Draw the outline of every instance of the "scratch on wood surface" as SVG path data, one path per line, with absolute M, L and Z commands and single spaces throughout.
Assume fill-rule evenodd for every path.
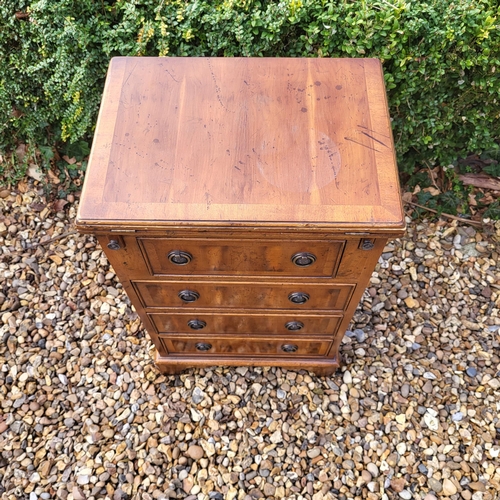
M 123 86 L 125 86 L 133 73 L 135 70 L 138 64 L 137 62 L 131 70 L 125 81 L 124 80 Z
M 166 70 L 165 70 L 168 75 L 177 83 L 179 83 L 179 82 L 172 74 L 167 68 Z
M 321 133 L 318 143 L 321 147 L 320 146 L 320 151 L 325 151 L 329 161 L 331 168 L 333 172 L 335 184 L 338 189 L 339 187 L 338 176 L 340 172 L 341 166 L 341 162 L 340 153 L 337 149 L 335 144 L 330 137 L 325 134 Z
M 344 137 L 344 139 L 350 141 L 367 148 L 377 152 L 382 152 L 366 144 L 364 144 L 360 142 L 348 137 Z
M 365 126 L 361 125 L 358 124 L 357 126 L 366 130 L 367 130 L 372 133 L 375 134 L 382 136 L 388 139 L 390 139 L 390 137 L 386 135 L 369 128 Z
M 372 140 L 377 142 L 387 148 L 390 148 L 386 144 L 379 140 L 375 138 L 366 132 L 362 131 L 361 133 L 366 136 L 372 139 Z
M 231 112 L 223 102 L 222 100 L 220 87 L 218 85 L 216 77 L 213 68 L 210 58 L 207 58 L 207 60 L 210 72 L 215 86 L 216 96 L 219 103 L 226 111 Z

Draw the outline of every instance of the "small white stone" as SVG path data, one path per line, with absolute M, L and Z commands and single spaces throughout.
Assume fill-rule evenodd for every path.
M 367 470 L 372 476 L 374 478 L 378 477 L 379 473 L 379 469 L 375 463 L 369 462 L 366 467 Z
M 194 422 L 198 422 L 202 420 L 203 416 L 203 414 L 197 410 L 193 408 L 191 408 L 191 417 Z
M 282 436 L 282 434 L 280 430 L 276 430 L 270 437 L 270 439 L 271 443 L 276 444 L 281 443 L 283 439 Z
M 101 305 L 100 310 L 101 311 L 99 311 L 101 315 L 108 314 L 110 311 L 110 304 L 106 302 L 103 302 Z
M 243 377 L 247 374 L 248 370 L 248 368 L 246 367 L 238 367 L 235 369 L 236 373 L 237 373 Z
M 488 452 L 492 458 L 497 458 L 500 454 L 500 446 L 493 446 Z
M 209 457 L 215 454 L 215 447 L 213 443 L 204 440 L 200 440 L 200 442 L 199 443 L 204 450 L 207 456 L 208 457 Z
M 388 463 L 384 460 L 383 460 L 380 465 L 380 471 L 384 472 L 390 469 L 390 467 Z
M 424 421 L 428 428 L 433 431 L 437 431 L 439 428 L 439 420 L 435 417 L 430 414 L 431 413 L 426 413 L 423 418 Z
M 278 389 L 277 392 L 277 397 L 280 399 L 285 399 L 286 397 L 286 392 L 284 390 L 280 389 Z
M 404 455 L 406 451 L 406 443 L 402 442 L 403 443 L 399 443 L 396 447 L 397 452 L 401 455 Z
M 263 386 L 262 385 L 258 383 L 253 383 L 251 387 L 255 395 L 258 396 Z
M 79 475 L 77 478 L 77 483 L 80 485 L 85 485 L 89 483 L 90 479 L 88 475 Z
M 343 375 L 343 382 L 346 384 L 351 384 L 352 382 L 352 376 L 349 370 L 346 370 Z
M 488 385 L 494 389 L 496 389 L 500 388 L 500 383 L 499 379 L 495 378 L 492 378 L 492 379 L 488 381 Z

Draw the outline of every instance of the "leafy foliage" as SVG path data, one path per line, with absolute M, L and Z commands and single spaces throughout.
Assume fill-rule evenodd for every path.
M 488 166 L 483 169 L 484 171 L 485 172 L 493 176 L 500 177 L 500 163 L 494 163 Z
M 402 171 L 411 173 L 422 163 L 447 165 L 460 155 L 486 150 L 497 151 L 500 134 L 500 53 L 499 6 L 497 0 L 382 0 L 378 1 L 288 0 L 275 1 L 235 0 L 4 0 L 0 4 L 0 121 L 0 154 L 15 150 L 18 144 L 25 143 L 41 152 L 40 164 L 45 164 L 54 145 L 63 142 L 75 145 L 80 152 L 83 142 L 90 143 L 109 58 L 117 55 L 156 56 L 378 57 L 383 61 L 399 164 Z M 26 163 L 13 160 L 3 167 L 11 178 L 21 175 Z
M 486 218 L 490 218 L 494 220 L 500 220 L 500 202 L 498 201 L 494 201 L 496 202 L 491 203 L 483 215 Z

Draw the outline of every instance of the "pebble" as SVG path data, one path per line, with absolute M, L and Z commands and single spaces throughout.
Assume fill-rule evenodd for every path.
M 423 418 L 424 422 L 431 431 L 437 431 L 439 427 L 439 420 L 431 414 L 430 413 L 426 413 Z
M 371 462 L 367 464 L 366 468 L 367 470 L 371 475 L 374 478 L 378 477 L 379 473 L 379 469 L 375 463 L 371 463 Z
M 418 467 L 418 469 L 422 474 L 427 475 L 428 471 L 427 467 L 425 465 L 421 464 L 419 464 Z
M 87 497 L 82 489 L 76 486 L 74 486 L 72 490 L 72 495 L 74 500 L 85 500 L 88 498 Z
M 195 387 L 193 391 L 193 393 L 192 397 L 193 403 L 198 404 L 202 402 L 205 396 L 204 392 L 198 387 Z
M 443 481 L 442 493 L 446 496 L 451 496 L 457 493 L 457 488 L 452 481 L 446 478 Z
M 405 398 L 407 398 L 409 394 L 410 390 L 410 385 L 408 384 L 403 384 L 401 388 L 401 395 Z
M 392 490 L 398 493 L 399 493 L 403 492 L 406 484 L 406 480 L 403 478 L 392 478 L 389 483 Z
M 344 366 L 330 377 L 274 367 L 211 367 L 188 370 L 177 376 L 160 375 L 151 363 L 151 344 L 120 283 L 93 236 L 73 234 L 42 246 L 38 244 L 72 229 L 78 202 L 78 195 L 56 216 L 42 195 L 32 188 L 0 197 L 0 339 L 0 473 L 4 497 L 80 499 L 94 498 L 159 500 L 168 498 L 248 500 L 254 498 L 302 498 L 308 500 L 398 498 L 437 499 L 492 500 L 500 487 L 500 473 L 497 468 L 500 433 L 496 412 L 500 382 L 499 297 L 498 232 L 485 233 L 447 221 L 409 221 L 407 235 L 390 243 L 374 273 L 341 346 Z M 481 246 L 481 250 L 465 259 L 457 253 Z M 31 210 L 31 206 L 49 206 L 46 212 Z M 461 250 L 454 247 L 453 238 L 459 234 Z
M 431 381 L 429 379 L 422 387 L 422 391 L 428 394 L 432 393 L 433 389 L 433 385 Z
M 321 450 L 318 448 L 314 448 L 312 449 L 307 451 L 307 456 L 312 459 L 313 458 L 315 458 L 321 454 Z
M 355 329 L 354 332 L 353 332 L 358 342 L 361 343 L 365 341 L 366 339 L 366 335 L 364 331 L 360 329 Z
M 443 485 L 440 481 L 435 479 L 431 477 L 431 478 L 428 479 L 428 484 L 430 489 L 439 494 L 443 489 Z
M 343 375 L 343 382 L 346 384 L 351 384 L 352 382 L 352 376 L 349 370 L 346 370 Z
M 202 458 L 204 455 L 204 451 L 202 447 L 200 446 L 195 445 L 191 445 L 187 450 L 186 454 L 191 458 L 194 460 L 198 460 Z

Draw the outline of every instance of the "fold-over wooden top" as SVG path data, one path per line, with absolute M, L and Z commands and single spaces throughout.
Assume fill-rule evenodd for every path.
M 373 59 L 191 58 L 120 58 L 111 61 L 96 130 L 77 222 L 82 229 L 115 224 L 128 227 L 148 225 L 158 227 L 197 223 L 218 226 L 246 224 L 261 226 L 324 226 L 393 231 L 405 226 L 381 64 Z

